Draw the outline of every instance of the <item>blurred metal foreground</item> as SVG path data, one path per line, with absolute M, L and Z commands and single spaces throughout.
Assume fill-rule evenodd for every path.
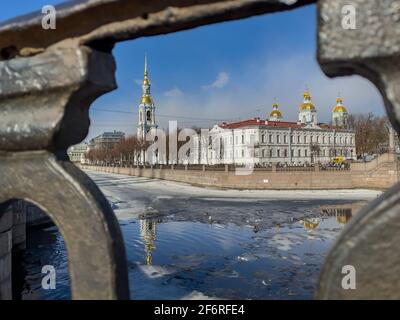
M 12 228 L 6 208 L 10 201 L 20 199 L 32 202 L 44 210 L 58 226 L 64 238 L 68 251 L 73 299 L 128 299 L 129 294 L 126 258 L 120 229 L 108 202 L 94 183 L 68 160 L 66 149 L 84 139 L 89 127 L 88 109 L 91 103 L 99 96 L 116 88 L 114 76 L 115 70 L 112 48 L 116 42 L 147 36 L 168 33 L 213 23 L 244 18 L 265 13 L 287 10 L 315 2 L 311 0 L 246 0 L 216 1 L 209 0 L 185 1 L 94 0 L 90 1 L 70 1 L 57 9 L 57 30 L 44 30 L 41 25 L 42 14 L 25 16 L 0 25 L 0 204 L 0 265 L 5 266 L 0 281 L 0 298 L 10 298 L 11 269 L 9 255 L 12 248 Z M 330 77 L 359 73 L 374 83 L 384 98 L 386 109 L 394 128 L 399 132 L 400 106 L 400 0 L 318 0 L 318 60 L 324 72 Z M 362 211 L 346 228 L 332 249 L 323 269 L 316 298 L 400 298 L 400 255 L 395 254 L 400 238 L 399 194 L 397 185 Z M 357 290 L 342 289 L 342 266 L 351 264 L 357 270 Z M 344 5 L 353 5 L 356 10 L 357 27 L 353 31 L 342 27 Z

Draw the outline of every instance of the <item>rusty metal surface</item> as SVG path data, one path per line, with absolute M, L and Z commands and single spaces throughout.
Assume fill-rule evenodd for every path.
M 318 4 L 318 58 L 322 68 L 328 76 L 335 76 L 355 74 L 362 75 L 374 83 L 382 95 L 389 118 L 395 129 L 400 133 L 400 0 L 377 1 L 373 0 L 320 0 Z M 377 298 L 400 299 L 400 257 L 397 253 L 400 240 L 400 184 L 397 184 L 361 211 L 353 221 L 348 224 L 331 250 L 322 271 L 316 297 L 324 299 L 372 299 Z M 341 27 L 341 8 L 345 5 L 353 5 L 357 10 L 355 30 L 346 30 Z M 346 265 L 353 265 L 356 271 L 356 289 L 342 289 L 343 274 L 341 269 Z
M 82 172 L 66 159 L 60 159 L 50 152 L 45 151 L 31 152 L 4 153 L 0 155 L 0 183 L 1 187 L 0 198 L 0 204 L 13 199 L 23 199 L 36 205 L 46 212 L 58 227 L 65 241 L 68 256 L 72 295 L 74 299 L 125 299 L 129 298 L 127 271 L 124 246 L 118 223 L 108 202 L 101 193 L 97 186 Z
M 151 35 L 162 34 L 213 23 L 244 18 L 265 13 L 286 10 L 315 2 L 315 0 L 216 0 L 154 0 L 150 1 L 134 0 L 93 0 L 89 1 L 73 1 L 62 6 L 57 11 L 57 30 L 43 30 L 41 23 L 42 16 L 39 11 L 36 15 L 31 15 L 0 24 L 0 53 L 3 52 L 3 58 L 7 56 L 12 47 L 17 53 L 25 47 L 44 48 L 67 39 L 71 41 L 76 41 L 80 44 L 89 44 L 105 50 L 110 50 L 115 42 Z
M 67 247 L 73 299 L 129 299 L 129 291 L 125 251 L 118 223 L 107 200 L 94 183 L 67 159 L 66 150 L 70 145 L 80 142 L 87 134 L 89 126 L 88 108 L 93 100 L 116 87 L 114 76 L 116 63 L 110 54 L 96 51 L 84 46 L 74 46 L 67 48 L 52 48 L 32 57 L 20 58 L 0 62 L 0 204 L 5 204 L 12 200 L 19 199 L 29 201 L 41 208 L 55 222 L 64 238 Z M 6 214 L 0 211 L 0 217 Z
M 53 49 L 32 57 L 14 59 L 0 62 L 0 150 L 14 151 L 21 150 L 38 150 L 42 149 L 65 150 L 70 146 L 83 140 L 87 134 L 89 125 L 89 117 L 88 110 L 91 102 L 96 98 L 104 93 L 113 90 L 116 86 L 114 78 L 115 64 L 113 57 L 108 54 L 91 50 L 86 47 L 70 47 L 72 48 Z

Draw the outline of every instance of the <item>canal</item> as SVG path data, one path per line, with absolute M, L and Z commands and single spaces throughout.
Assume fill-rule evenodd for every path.
M 131 295 L 131 299 L 184 299 L 207 298 L 240 299 L 311 299 L 323 261 L 331 245 L 346 224 L 367 201 L 377 196 L 379 192 L 361 190 L 356 191 L 308 192 L 246 192 L 203 189 L 162 181 L 90 172 L 91 176 L 109 199 L 120 222 L 127 252 Z M 70 299 L 67 255 L 63 241 L 55 226 L 44 229 L 31 230 L 28 234 L 27 249 L 20 254 L 20 273 L 15 290 L 22 299 Z M 43 275 L 41 271 L 43 265 L 53 265 L 56 270 L 56 290 L 44 290 L 41 285 Z

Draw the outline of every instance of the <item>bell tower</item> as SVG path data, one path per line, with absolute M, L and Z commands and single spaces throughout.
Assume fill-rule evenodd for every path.
M 149 78 L 148 70 L 147 55 L 145 57 L 144 73 L 144 77 L 142 85 L 142 95 L 141 100 L 139 106 L 139 110 L 137 131 L 137 135 L 138 139 L 143 141 L 146 139 L 146 135 L 152 128 L 156 128 L 158 127 L 156 123 L 155 114 L 155 105 L 151 96 L 151 84 Z

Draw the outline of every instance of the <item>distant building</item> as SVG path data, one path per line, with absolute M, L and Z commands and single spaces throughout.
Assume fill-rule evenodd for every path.
M 116 143 L 125 138 L 125 133 L 123 132 L 114 130 L 113 132 L 104 132 L 103 134 L 99 135 L 89 141 L 89 147 L 90 149 L 103 147 L 111 149 L 115 144 Z
M 85 142 L 84 142 L 77 145 L 72 146 L 68 149 L 67 153 L 69 157 L 71 162 L 82 163 L 86 163 L 86 159 L 85 155 L 88 149 L 88 144 Z
M 338 97 L 337 104 L 332 111 L 333 122 L 337 125 L 331 126 L 326 124 L 318 123 L 316 106 L 312 103 L 310 93 L 306 90 L 303 95 L 304 99 L 299 107 L 298 122 L 289 122 L 283 121 L 283 116 L 276 103 L 275 103 L 268 119 L 264 120 L 258 118 L 232 123 L 224 123 L 214 126 L 210 131 L 207 137 L 194 136 L 192 158 L 190 162 L 200 164 L 256 164 L 265 165 L 274 163 L 298 165 L 327 162 L 336 156 L 342 156 L 351 159 L 356 159 L 355 133 L 347 128 L 347 110 L 342 104 L 342 99 Z

